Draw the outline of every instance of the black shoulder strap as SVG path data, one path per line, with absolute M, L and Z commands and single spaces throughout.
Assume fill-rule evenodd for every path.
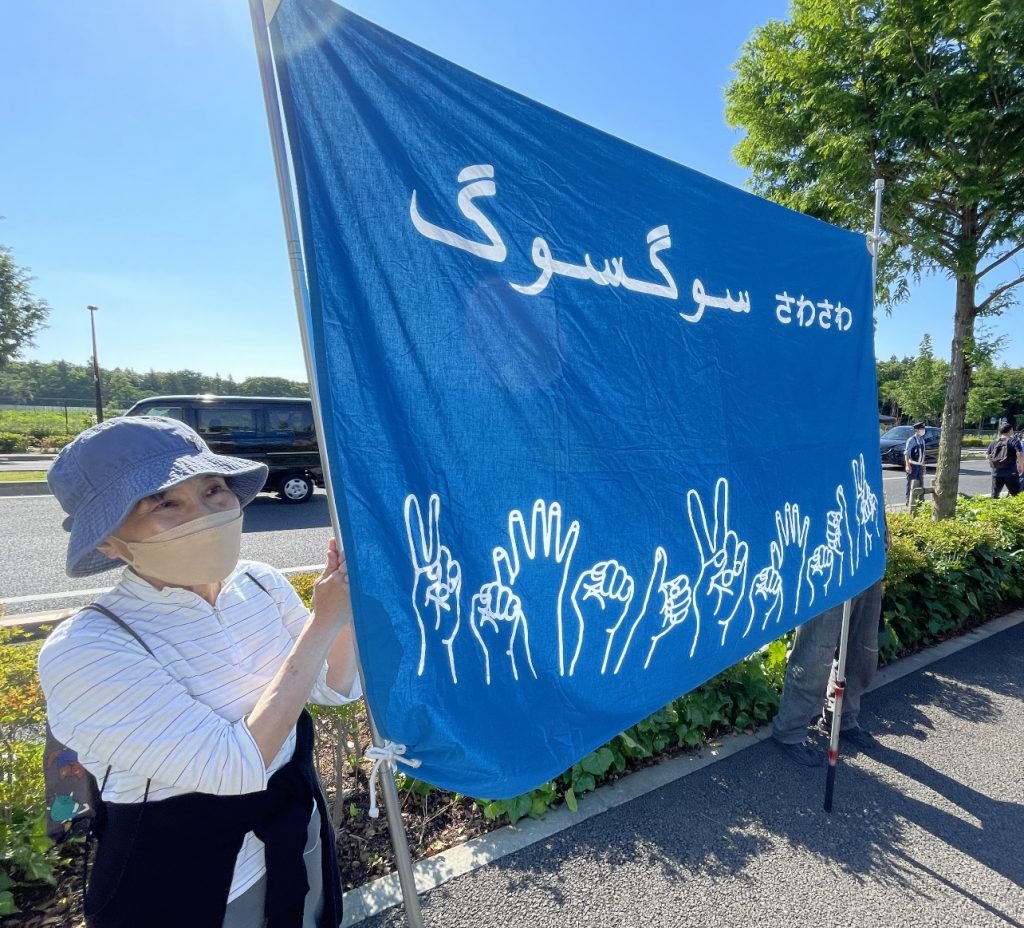
M 91 603 L 82 609 L 91 609 L 101 613 L 114 622 L 138 642 L 150 655 L 154 655 L 152 651 L 142 638 L 125 622 L 112 612 L 103 606 L 96 603 Z
M 254 583 L 265 593 L 273 599 L 273 598 L 265 586 L 250 572 L 246 571 L 245 575 Z

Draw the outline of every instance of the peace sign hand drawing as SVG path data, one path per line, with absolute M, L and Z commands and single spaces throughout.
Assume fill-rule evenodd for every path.
M 854 478 L 856 505 L 855 513 L 858 526 L 858 556 L 869 557 L 873 546 L 872 527 L 876 538 L 880 535 L 878 523 L 878 499 L 867 479 L 864 455 L 851 461 Z
M 592 628 L 602 627 L 607 637 L 601 673 L 606 671 L 615 635 L 628 613 L 635 594 L 634 581 L 624 567 L 614 560 L 605 560 L 597 563 L 579 575 L 570 598 L 578 623 L 581 638 L 588 626 Z
M 494 548 L 493 557 L 496 579 L 516 594 L 521 604 L 524 639 L 528 633 L 527 622 L 544 621 L 550 613 L 553 594 L 557 591 L 554 607 L 557 644 L 558 673 L 563 676 L 573 674 L 583 643 L 584 627 L 582 617 L 576 614 L 572 623 L 563 621 L 563 605 L 570 567 L 580 531 L 579 521 L 574 521 L 564 528 L 561 506 L 557 501 L 549 503 L 538 499 L 533 505 L 529 527 L 520 509 L 510 512 L 508 523 L 509 541 L 507 547 Z
M 713 520 L 709 525 L 700 495 L 692 488 L 686 496 L 690 522 L 702 567 L 694 586 L 692 603 L 695 620 L 695 633 L 689 656 L 694 654 L 699 640 L 701 620 L 714 616 L 722 628 L 722 644 L 724 644 L 728 628 L 742 601 L 746 586 L 749 548 L 746 542 L 739 541 L 737 534 L 728 528 L 729 506 L 729 494 L 728 481 L 723 477 L 716 481 Z
M 411 494 L 405 500 L 404 517 L 413 571 L 412 604 L 420 633 L 421 645 L 417 673 L 422 676 L 425 669 L 428 649 L 436 648 L 445 652 L 453 682 L 458 682 L 453 649 L 453 643 L 461 625 L 461 597 L 462 575 L 461 565 L 453 557 L 450 550 L 440 542 L 440 501 L 437 494 L 429 496 L 426 525 L 417 496 Z

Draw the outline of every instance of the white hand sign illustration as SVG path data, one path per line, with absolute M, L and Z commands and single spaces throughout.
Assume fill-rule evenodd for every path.
M 827 595 L 829 586 L 833 578 L 836 558 L 835 552 L 826 544 L 817 545 L 806 562 L 805 581 L 809 591 L 808 607 L 813 606 L 816 595 L 816 590 L 820 589 L 823 595 Z
M 878 523 L 878 498 L 868 483 L 863 453 L 851 462 L 854 477 L 856 505 L 856 519 L 858 526 L 858 559 L 862 554 L 865 558 L 870 555 L 874 540 L 871 533 L 872 527 L 877 538 L 880 534 Z
M 461 623 L 461 595 L 462 575 L 461 566 L 440 539 L 440 501 L 438 495 L 432 494 L 429 499 L 426 526 L 417 496 L 409 494 L 405 501 L 404 511 L 406 530 L 413 570 L 412 603 L 421 636 L 421 646 L 417 674 L 424 675 L 429 640 L 435 640 L 445 649 L 453 682 L 458 682 L 453 649 L 453 644 Z
M 606 670 L 616 632 L 623 623 L 634 598 L 635 590 L 634 581 L 622 565 L 613 559 L 599 562 L 581 574 L 577 580 L 571 595 L 571 602 L 579 624 L 581 637 L 588 626 L 592 628 L 600 625 L 608 635 L 601 670 L 602 674 Z
M 703 504 L 697 491 L 691 489 L 687 496 L 689 518 L 702 566 L 693 590 L 693 609 L 695 617 L 695 632 L 690 654 L 691 658 L 696 650 L 699 637 L 701 620 L 714 616 L 722 627 L 722 643 L 724 643 L 728 628 L 742 601 L 745 590 L 748 565 L 748 544 L 740 541 L 736 533 L 728 528 L 729 502 L 728 481 L 720 477 L 716 483 L 713 521 L 709 527 Z
M 838 484 L 835 495 L 838 509 L 826 512 L 826 543 L 834 555 L 834 559 L 838 561 L 839 571 L 838 584 L 842 585 L 844 578 L 853 575 L 855 551 L 850 525 L 847 503 L 843 486 Z
M 614 675 L 619 673 L 629 652 L 631 645 L 640 625 L 648 614 L 654 592 L 661 596 L 664 604 L 664 591 L 667 563 L 667 555 L 664 548 L 659 546 L 655 551 L 653 567 L 644 596 L 630 625 L 628 633 L 620 651 L 613 671 Z M 602 666 L 602 673 L 606 672 L 615 634 L 618 630 L 618 626 L 610 631 L 608 644 Z M 653 636 L 651 631 L 647 631 L 639 637 L 645 641 Z M 654 628 L 653 635 L 659 634 L 659 628 Z M 659 615 L 664 613 L 664 605 L 659 610 Z
M 499 579 L 486 584 L 473 597 L 471 603 L 470 624 L 472 632 L 483 650 L 485 669 L 485 680 L 488 685 L 491 681 L 491 654 L 505 654 L 509 661 L 513 679 L 519 680 L 519 665 L 517 661 L 517 650 L 521 650 L 525 667 L 533 677 L 537 676 L 533 665 L 529 642 L 528 629 L 520 598 Z
M 747 636 L 758 617 L 762 617 L 761 626 L 762 632 L 771 621 L 778 622 L 782 616 L 784 604 L 783 580 L 780 571 L 782 564 L 782 548 L 778 540 L 770 542 L 771 565 L 761 569 L 753 579 L 748 596 L 749 618 L 742 637 Z
M 782 579 L 784 595 L 791 596 L 794 604 L 793 613 L 798 612 L 800 604 L 800 593 L 804 580 L 807 540 L 809 532 L 809 517 L 800 517 L 799 504 L 786 503 L 783 512 L 776 511 L 777 542 L 780 559 L 779 571 Z
M 691 612 L 693 597 L 688 577 L 682 574 L 667 581 L 664 578 L 664 566 L 659 589 L 662 600 L 660 614 L 662 618 L 661 629 L 651 636 L 651 642 L 644 665 L 645 671 L 650 664 L 659 641 L 665 636 L 685 622 Z
M 515 593 L 521 603 L 524 640 L 528 621 L 542 621 L 551 605 L 553 591 L 557 590 L 555 609 L 559 675 L 572 675 L 582 647 L 584 630 L 582 620 L 577 614 L 574 628 L 566 628 L 563 622 L 563 604 L 569 571 L 581 528 L 576 520 L 563 530 L 560 503 L 537 500 L 532 509 L 530 523 L 527 527 L 522 511 L 512 510 L 508 522 L 509 542 L 507 548 L 495 548 L 493 555 L 496 579 Z

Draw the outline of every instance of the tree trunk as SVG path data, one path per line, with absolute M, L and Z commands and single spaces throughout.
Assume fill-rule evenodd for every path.
M 975 301 L 975 281 L 973 277 L 958 276 L 956 288 L 956 304 L 951 352 L 950 373 L 942 416 L 940 445 L 934 485 L 934 518 L 938 520 L 953 517 L 958 493 L 961 451 L 968 393 L 970 388 L 971 369 L 968 351 L 973 342 L 976 312 Z

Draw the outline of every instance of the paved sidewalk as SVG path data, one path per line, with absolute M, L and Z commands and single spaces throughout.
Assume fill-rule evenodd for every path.
M 796 767 L 769 742 L 759 744 L 421 895 L 426 928 L 501 928 L 714 926 L 794 926 L 1024 928 L 1024 775 L 1018 752 L 1024 743 L 1024 622 L 865 696 L 862 722 L 880 736 L 879 752 L 848 757 L 840 764 L 833 815 L 822 812 L 824 772 Z M 405 925 L 401 908 L 360 922 L 367 928 Z

